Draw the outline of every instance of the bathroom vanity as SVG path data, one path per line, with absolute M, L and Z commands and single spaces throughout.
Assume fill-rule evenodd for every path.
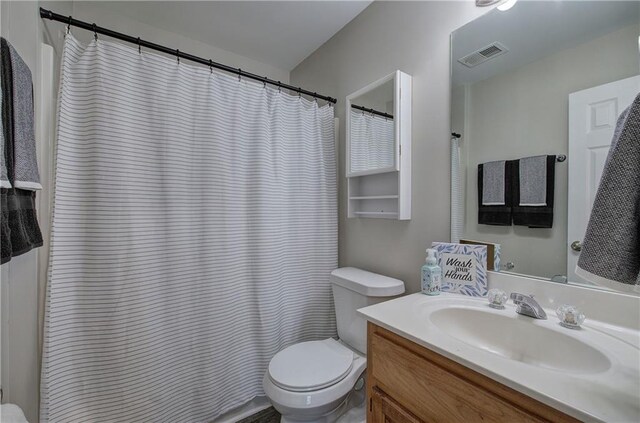
M 578 420 L 489 378 L 424 347 L 370 322 L 368 326 L 368 384 L 369 404 L 367 421 L 371 423 L 394 422 L 416 423 L 425 421 L 468 422 L 474 421 L 519 422 L 577 422 Z
M 432 297 L 417 293 L 358 310 L 368 321 L 367 357 L 368 422 L 464 422 L 485 421 L 506 422 L 574 422 L 640 422 L 640 332 L 637 319 L 640 308 L 638 297 L 490 272 L 489 286 L 511 292 L 528 292 L 534 295 L 548 315 L 548 319 L 536 319 L 516 313 L 516 307 L 510 300 L 503 309 L 490 308 L 486 298 L 445 293 Z M 588 317 L 579 330 L 562 327 L 554 311 L 560 304 L 577 304 Z

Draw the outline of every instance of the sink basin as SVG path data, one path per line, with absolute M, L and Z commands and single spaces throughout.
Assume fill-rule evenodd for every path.
M 429 316 L 432 323 L 448 335 L 470 346 L 493 353 L 508 359 L 539 367 L 565 372 L 578 373 L 601 373 L 611 368 L 611 361 L 600 351 L 576 338 L 566 329 L 555 330 L 544 326 L 541 322 L 550 323 L 546 321 L 536 321 L 530 318 L 517 315 L 501 314 L 492 310 L 485 310 L 479 307 L 462 307 L 458 306 L 433 310 Z

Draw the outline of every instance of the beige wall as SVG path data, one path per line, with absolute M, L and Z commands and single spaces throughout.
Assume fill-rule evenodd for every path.
M 568 162 L 556 164 L 554 224 L 552 229 L 535 229 L 519 226 L 502 227 L 477 224 L 477 164 L 493 160 L 510 159 L 543 154 L 568 154 L 568 95 L 574 92 L 639 74 L 637 50 L 640 26 L 632 25 L 572 48 L 561 51 L 520 68 L 473 84 L 466 89 L 468 106 L 467 129 L 460 128 L 458 107 L 454 113 L 454 130 L 464 133 L 463 150 L 467 160 L 466 179 L 466 216 L 464 234 L 466 238 L 502 243 L 502 262 L 515 262 L 514 272 L 546 277 L 566 273 L 567 229 L 567 184 Z M 459 86 L 454 92 L 459 93 L 464 90 Z
M 335 113 L 343 123 L 345 118 L 345 96 L 398 69 L 413 76 L 412 185 L 412 219 L 408 221 L 358 218 L 346 219 L 345 136 L 343 124 L 340 129 L 339 152 L 339 266 L 354 266 L 402 279 L 411 293 L 419 290 L 419 273 L 425 257 L 425 249 L 434 241 L 447 241 L 449 237 L 449 135 L 450 129 L 449 114 L 449 36 L 452 31 L 488 10 L 476 8 L 473 1 L 458 2 L 375 2 L 291 72 L 291 83 L 339 98 Z

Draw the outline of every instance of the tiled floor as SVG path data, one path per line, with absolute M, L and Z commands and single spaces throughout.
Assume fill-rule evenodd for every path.
M 253 415 L 239 421 L 238 423 L 280 423 L 280 414 L 272 407 L 267 408 Z

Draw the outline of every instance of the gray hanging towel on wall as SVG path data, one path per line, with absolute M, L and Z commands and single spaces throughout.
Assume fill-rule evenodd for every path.
M 513 197 L 511 188 L 512 182 L 512 171 L 513 161 L 505 161 L 503 162 L 495 162 L 483 163 L 478 165 L 477 181 L 478 189 L 478 223 L 481 224 L 501 226 L 510 226 L 512 223 L 512 213 Z M 492 184 L 494 187 L 486 187 L 487 184 Z M 485 196 L 489 196 L 488 201 L 485 201 Z M 489 167 L 485 173 L 485 166 Z M 495 186 L 498 183 L 499 187 Z
M 513 224 L 533 228 L 553 228 L 555 172 L 556 155 L 551 155 L 545 156 L 535 156 L 513 161 L 512 174 L 513 218 Z
M 483 170 L 482 175 L 482 184 L 483 188 L 482 199 L 482 205 L 490 206 L 493 205 L 505 205 L 505 192 L 507 191 L 505 188 L 505 178 L 506 162 L 503 160 L 484 163 L 482 165 Z
M 629 108 L 623 112 L 618 119 L 611 146 L 594 202 L 590 218 L 576 270 L 576 274 L 599 285 L 611 287 L 615 289 L 640 292 L 640 94 L 638 94 Z
M 3 153 L 9 182 L 14 188 L 0 188 L 1 264 L 9 261 L 12 257 L 20 255 L 42 245 L 43 241 L 37 218 L 35 207 L 35 189 L 40 186 L 35 158 L 35 143 L 33 125 L 33 95 L 31 79 L 31 73 L 22 60 L 15 57 L 17 53 L 4 38 L 0 38 L 0 50 L 2 127 L 4 144 Z M 22 186 L 31 188 L 27 189 L 18 189 L 15 178 L 18 161 L 23 169 L 21 172 Z M 21 76 L 14 76 L 14 61 Z M 35 166 L 35 175 L 32 167 Z M 25 100 L 26 96 L 31 100 Z M 13 83 L 19 81 L 18 85 Z
M 10 54 L 13 91 L 13 129 L 14 141 L 13 161 L 14 171 L 12 185 L 16 188 L 28 190 L 39 190 L 43 188 L 40 183 L 36 152 L 34 121 L 33 88 L 31 72 L 29 68 L 9 42 L 8 44 Z
M 7 166 L 7 159 L 5 147 L 4 124 L 4 119 L 0 119 L 0 188 L 12 188 L 11 184 L 9 180 Z M 3 90 L 0 89 L 0 104 L 2 104 L 3 94 Z M 2 66 L 0 66 L 0 81 L 2 78 Z

